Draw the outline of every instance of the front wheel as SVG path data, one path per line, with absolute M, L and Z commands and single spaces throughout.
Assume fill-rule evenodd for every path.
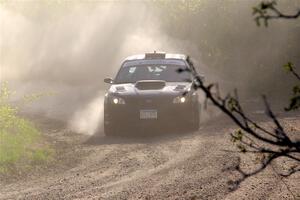
M 112 136 L 116 135 L 116 131 L 113 127 L 112 125 L 104 124 L 104 132 L 105 136 Z

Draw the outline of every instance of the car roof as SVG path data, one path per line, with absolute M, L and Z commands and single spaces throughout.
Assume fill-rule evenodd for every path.
M 186 60 L 187 58 L 187 56 L 183 54 L 175 54 L 167 53 L 155 52 L 153 53 L 149 53 L 133 55 L 126 58 L 125 61 L 135 60 L 139 60 L 156 59 L 179 59 Z M 157 58 L 148 58 L 152 56 Z

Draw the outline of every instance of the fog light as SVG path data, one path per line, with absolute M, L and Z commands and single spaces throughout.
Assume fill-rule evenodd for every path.
M 118 98 L 114 98 L 113 101 L 114 104 L 118 104 L 119 102 Z
M 174 97 L 173 103 L 177 104 L 178 103 L 185 103 L 187 99 L 185 98 L 187 97 L 180 96 L 175 98 Z
M 112 99 L 112 103 L 115 104 L 125 104 L 125 100 L 123 98 L 117 97 L 113 97 Z
M 181 97 L 180 100 L 181 103 L 183 103 L 187 100 L 186 99 L 185 97 Z

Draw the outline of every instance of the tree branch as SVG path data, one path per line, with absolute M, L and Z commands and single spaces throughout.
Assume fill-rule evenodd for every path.
M 223 99 L 220 95 L 220 92 L 215 93 L 211 91 L 215 84 L 204 85 L 202 78 L 197 72 L 192 62 L 188 56 L 187 61 L 189 65 L 190 69 L 182 69 L 178 72 L 189 71 L 193 76 L 193 86 L 194 90 L 200 89 L 205 95 L 207 100 L 211 101 L 214 105 L 230 118 L 241 130 L 236 133 L 237 135 L 231 133 L 231 135 L 233 142 L 238 141 L 237 146 L 241 152 L 248 153 L 255 153 L 267 155 L 261 162 L 261 165 L 255 170 L 251 172 L 246 172 L 241 169 L 240 165 L 236 166 L 236 170 L 242 175 L 242 178 L 232 183 L 237 183 L 237 185 L 247 178 L 260 172 L 266 168 L 272 161 L 280 157 L 285 157 L 293 160 L 298 163 L 297 166 L 300 166 L 300 160 L 298 157 L 290 154 L 295 154 L 299 155 L 300 151 L 300 141 L 293 141 L 283 127 L 273 112 L 265 96 L 263 96 L 263 100 L 266 110 L 266 115 L 271 118 L 273 125 L 274 123 L 275 128 L 272 132 L 247 117 L 239 101 L 236 90 L 234 99 L 229 93 Z
M 276 8 L 277 4 L 276 0 L 274 0 L 270 2 L 262 2 L 257 6 L 253 8 L 253 15 L 257 17 L 254 18 L 258 26 L 260 26 L 260 21 L 263 20 L 265 26 L 268 26 L 268 21 L 274 19 L 298 19 L 296 18 L 300 17 L 300 9 L 294 14 L 287 14 L 283 13 L 279 10 Z

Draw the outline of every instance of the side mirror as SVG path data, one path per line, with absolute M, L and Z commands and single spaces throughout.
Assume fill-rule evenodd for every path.
M 113 79 L 109 78 L 105 78 L 104 81 L 105 83 L 112 84 L 114 82 Z

